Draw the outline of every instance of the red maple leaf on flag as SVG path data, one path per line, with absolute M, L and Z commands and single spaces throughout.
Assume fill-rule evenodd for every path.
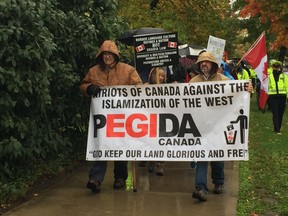
M 168 41 L 168 47 L 171 48 L 177 48 L 177 42 L 174 42 Z
M 265 33 L 263 32 L 248 51 L 244 56 L 244 58 L 251 66 L 255 71 L 261 83 L 260 93 L 259 102 L 259 107 L 263 110 L 265 110 L 266 103 L 268 98 L 268 82 L 267 65 L 267 61 L 268 61 L 267 57 L 266 44 L 266 40 Z
M 140 45 L 135 48 L 136 50 L 136 52 L 140 52 L 144 50 L 145 50 L 145 46 L 146 45 L 142 44 Z

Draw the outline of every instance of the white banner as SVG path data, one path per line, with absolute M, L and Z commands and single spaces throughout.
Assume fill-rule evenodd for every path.
M 212 52 L 214 55 L 218 63 L 218 66 L 220 66 L 222 59 L 223 53 L 225 48 L 226 40 L 215 37 L 210 35 L 209 38 L 207 46 L 207 51 Z
M 133 86 L 118 86 L 103 88 L 98 98 L 92 98 L 91 102 L 87 149 L 86 159 L 91 161 L 96 160 L 124 160 L 155 161 L 187 161 L 248 160 L 248 140 L 249 122 L 250 94 L 246 91 L 249 81 L 230 81 L 169 84 Z

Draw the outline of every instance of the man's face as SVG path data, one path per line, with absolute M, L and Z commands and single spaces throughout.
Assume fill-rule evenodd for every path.
M 278 71 L 276 72 L 281 73 L 281 66 L 277 64 L 275 65 L 274 63 L 273 67 L 273 71 Z
M 109 66 L 113 64 L 115 62 L 115 58 L 113 54 L 114 53 L 108 52 L 104 52 L 103 54 L 103 58 L 104 64 Z
M 203 61 L 201 62 L 200 63 L 200 67 L 201 71 L 205 74 L 209 74 L 212 67 L 212 62 L 208 61 Z

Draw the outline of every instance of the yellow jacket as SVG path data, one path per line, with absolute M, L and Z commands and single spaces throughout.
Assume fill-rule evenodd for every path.
M 237 75 L 238 80 L 249 80 L 250 79 L 249 74 L 245 69 L 244 70 L 243 68 L 241 73 L 238 72 Z
M 281 72 L 279 75 L 279 78 L 277 82 L 276 82 L 273 74 L 273 70 L 274 69 L 270 68 L 268 70 L 268 94 L 271 95 L 287 95 L 288 93 L 288 77 Z

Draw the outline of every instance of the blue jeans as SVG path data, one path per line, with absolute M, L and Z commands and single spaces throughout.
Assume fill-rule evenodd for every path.
M 195 188 L 196 190 L 200 188 L 201 188 L 206 192 L 210 191 L 209 190 L 207 184 L 208 164 L 209 162 L 202 161 L 198 161 L 197 164 L 195 176 Z M 211 169 L 211 174 L 212 182 L 213 184 L 222 185 L 224 184 L 224 162 L 222 161 L 212 161 L 211 163 L 210 161 Z
M 96 179 L 100 181 L 101 182 L 103 182 L 106 172 L 107 168 L 107 161 L 95 161 L 92 166 L 89 172 L 89 179 Z M 127 166 L 128 162 L 126 161 L 114 161 L 114 178 L 115 180 L 121 178 L 124 180 L 126 180 L 128 176 L 128 170 Z

